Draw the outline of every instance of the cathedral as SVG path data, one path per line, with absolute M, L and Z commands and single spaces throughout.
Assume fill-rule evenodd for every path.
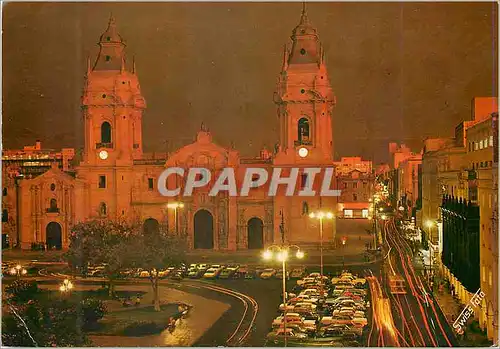
M 335 212 L 338 198 L 313 196 L 268 196 L 264 188 L 253 188 L 248 196 L 238 197 L 221 194 L 209 197 L 208 190 L 200 188 L 191 196 L 170 198 L 159 194 L 157 180 L 166 167 L 181 167 L 187 170 L 193 167 L 207 168 L 216 173 L 227 167 L 234 168 L 238 182 L 246 168 L 263 168 L 270 172 L 277 167 L 284 169 L 316 167 L 320 168 L 333 167 L 332 116 L 335 100 L 325 63 L 324 51 L 316 29 L 310 24 L 304 7 L 298 25 L 293 29 L 290 42 L 285 45 L 283 63 L 273 101 L 270 96 L 269 103 L 275 102 L 279 127 L 279 143 L 273 151 L 262 150 L 258 157 L 241 157 L 236 149 L 223 147 L 213 142 L 210 132 L 202 125 L 193 142 L 160 159 L 143 152 L 142 135 L 143 113 L 147 105 L 141 90 L 135 63 L 128 65 L 125 56 L 125 45 L 112 16 L 99 41 L 100 51 L 94 62 L 89 59 L 81 102 L 84 127 L 83 159 L 71 174 L 56 166 L 33 178 L 22 179 L 16 185 L 16 236 L 11 236 L 11 244 L 26 249 L 32 248 L 33 244 L 42 244 L 51 250 L 68 248 L 71 229 L 76 223 L 92 219 L 107 219 L 140 222 L 150 230 L 161 224 L 168 226 L 169 232 L 186 234 L 190 248 L 229 251 L 263 248 L 272 244 L 284 242 L 302 245 L 332 242 L 335 232 L 335 219 L 323 223 L 323 235 L 320 236 L 318 221 L 310 218 L 309 213 L 322 209 Z M 305 178 L 301 173 L 296 187 L 304 186 Z

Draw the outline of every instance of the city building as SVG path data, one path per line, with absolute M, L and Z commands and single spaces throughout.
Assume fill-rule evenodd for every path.
M 323 49 L 316 30 L 310 23 L 304 7 L 299 23 L 292 32 L 291 43 L 285 46 L 283 61 L 274 101 L 277 105 L 280 130 L 279 143 L 272 153 L 264 150 L 256 158 L 243 158 L 233 147 L 224 147 L 213 143 L 211 134 L 203 125 L 197 134 L 194 142 L 169 154 L 147 154 L 143 152 L 142 137 L 142 124 L 146 101 L 141 91 L 135 63 L 127 64 L 124 44 L 113 17 L 99 40 L 99 54 L 94 62 L 88 61 L 82 100 L 82 115 L 84 123 L 84 146 L 82 160 L 72 175 L 56 165 L 35 177 L 18 180 L 16 197 L 6 196 L 9 205 L 17 201 L 15 216 L 16 245 L 24 249 L 33 248 L 33 244 L 59 249 L 68 247 L 71 227 L 78 222 L 93 219 L 121 219 L 138 222 L 153 228 L 165 223 L 172 231 L 186 234 L 190 248 L 219 250 L 258 249 L 273 243 L 284 241 L 303 245 L 316 244 L 321 240 L 327 245 L 334 235 L 335 221 L 323 221 L 323 236 L 319 232 L 319 222 L 310 218 L 308 213 L 320 209 L 335 210 L 338 201 L 336 197 L 301 196 L 288 197 L 281 195 L 282 185 L 275 197 L 266 195 L 264 187 L 250 190 L 250 196 L 232 197 L 225 195 L 209 196 L 206 189 L 200 188 L 191 196 L 169 198 L 159 195 L 157 180 L 165 168 L 174 166 L 183 168 L 204 167 L 216 173 L 229 166 L 235 170 L 237 183 L 241 181 L 246 168 L 265 168 L 270 174 L 275 167 L 284 168 L 282 178 L 290 174 L 289 169 L 296 166 L 300 169 L 297 190 L 305 185 L 307 178 L 302 169 L 308 167 L 324 168 L 333 166 L 332 116 L 335 99 L 328 77 Z M 14 183 L 6 183 L 3 190 L 11 193 Z M 170 176 L 168 184 L 177 185 L 175 176 Z M 312 189 L 318 189 L 322 181 L 315 180 Z
M 335 170 L 337 176 L 342 176 L 347 175 L 354 170 L 364 173 L 372 173 L 372 169 L 373 165 L 371 160 L 364 160 L 360 157 L 342 157 L 340 161 L 334 162 Z
M 54 167 L 69 173 L 72 169 L 75 152 L 74 148 L 63 148 L 60 152 L 50 149 L 43 149 L 41 143 L 38 139 L 34 145 L 26 146 L 22 149 L 14 150 L 4 150 L 2 154 L 2 182 L 3 186 L 2 199 L 2 241 L 4 248 L 17 244 L 18 209 L 19 199 L 19 184 L 22 179 L 31 179 L 43 174 Z
M 356 169 L 346 174 L 337 175 L 337 183 L 338 187 L 341 191 L 341 195 L 339 199 L 337 210 L 340 218 L 361 218 L 368 219 L 370 215 L 369 211 L 374 192 L 374 174 L 371 172 L 362 172 Z
M 496 164 L 498 160 L 498 109 L 496 98 L 474 98 L 472 109 L 472 120 L 460 123 L 455 129 L 455 137 L 447 139 L 427 139 L 424 143 L 421 170 L 422 207 L 417 213 L 417 223 L 429 243 L 434 269 L 439 268 L 454 287 L 461 302 L 467 304 L 479 287 L 486 294 L 480 311 L 477 315 L 481 327 L 487 331 L 488 337 L 496 342 L 498 337 L 498 228 L 496 228 L 497 210 L 497 186 L 496 182 L 498 168 Z

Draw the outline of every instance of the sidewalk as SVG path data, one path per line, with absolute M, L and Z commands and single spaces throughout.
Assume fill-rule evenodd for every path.
M 433 294 L 449 324 L 452 325 L 453 323 L 464 308 L 451 294 L 450 289 L 443 284 L 442 291 L 439 291 L 439 282 L 443 282 L 445 281 L 437 277 L 435 279 L 436 286 L 434 290 Z

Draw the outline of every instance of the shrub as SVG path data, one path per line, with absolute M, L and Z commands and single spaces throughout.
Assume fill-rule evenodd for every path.
M 38 295 L 40 291 L 36 282 L 33 281 L 17 280 L 13 282 L 13 283 L 6 287 L 6 293 L 10 296 L 12 301 L 17 302 L 26 302 L 29 300 L 35 299 Z
M 161 332 L 165 329 L 165 326 L 155 322 L 149 321 L 137 321 L 130 324 L 123 329 L 123 335 L 128 336 L 144 336 L 148 335 L 157 334 Z
M 87 298 L 82 300 L 80 304 L 80 310 L 82 318 L 84 328 L 89 329 L 87 328 L 92 328 L 96 325 L 97 321 L 103 318 L 107 311 L 107 309 L 103 301 L 93 298 Z

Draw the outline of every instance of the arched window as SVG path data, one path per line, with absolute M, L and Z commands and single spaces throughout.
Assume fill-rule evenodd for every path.
M 310 138 L 309 120 L 307 118 L 303 117 L 298 122 L 298 140 L 300 144 L 303 144 L 309 142 Z
M 302 214 L 304 215 L 308 215 L 309 213 L 309 208 L 308 203 L 304 201 L 302 204 Z
M 102 216 L 106 216 L 107 214 L 107 206 L 106 204 L 102 202 L 99 207 L 99 214 Z
M 106 121 L 102 123 L 101 128 L 101 143 L 111 143 L 112 141 L 111 126 L 109 122 Z

